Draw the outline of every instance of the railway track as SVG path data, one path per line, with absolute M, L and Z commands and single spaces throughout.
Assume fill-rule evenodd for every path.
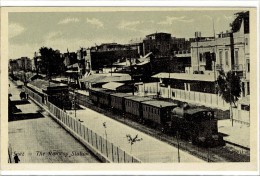
M 230 144 L 226 146 L 217 147 L 211 148 L 205 148 L 197 146 L 192 145 L 190 142 L 182 140 L 179 139 L 179 148 L 184 151 L 189 153 L 208 162 L 249 162 L 250 160 L 249 152 L 243 153 L 239 152 L 238 150 L 234 150 Z M 131 120 L 130 116 L 131 115 L 118 113 L 118 114 L 112 112 L 111 109 L 106 109 L 106 110 L 96 106 L 88 99 L 88 96 L 77 93 L 78 95 L 78 103 L 83 106 L 105 115 L 113 119 L 125 124 L 129 126 L 145 133 L 169 144 L 175 147 L 178 147 L 178 143 L 176 138 L 172 136 L 170 136 L 158 130 L 149 127 L 139 123 L 133 120 Z M 82 97 L 84 97 L 83 99 L 82 101 Z

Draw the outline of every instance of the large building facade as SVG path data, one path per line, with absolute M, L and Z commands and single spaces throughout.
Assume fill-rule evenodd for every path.
M 242 22 L 239 30 L 234 33 L 230 31 L 223 32 L 217 35 L 216 39 L 205 39 L 196 41 L 191 43 L 191 59 L 192 57 L 191 67 L 187 69 L 190 73 L 195 74 L 203 74 L 214 75 L 215 78 L 217 78 L 219 70 L 223 70 L 225 73 L 231 70 L 237 73 L 241 77 L 242 85 L 241 84 L 242 92 L 243 97 L 250 94 L 250 81 L 249 77 L 250 73 L 250 48 L 249 39 L 250 41 L 249 33 L 245 33 L 244 28 L 244 22 Z

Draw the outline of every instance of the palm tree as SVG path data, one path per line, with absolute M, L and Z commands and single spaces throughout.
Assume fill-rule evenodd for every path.
M 133 139 L 132 136 L 129 134 L 127 134 L 126 137 L 131 146 L 130 154 L 131 152 L 132 154 L 132 145 L 139 141 L 144 140 L 142 138 L 138 138 L 138 133 Z
M 217 91 L 219 94 L 224 100 L 226 102 L 230 104 L 230 117 L 232 121 L 232 125 L 233 127 L 232 109 L 232 103 L 235 108 L 236 106 L 236 101 L 237 103 L 239 96 L 240 98 L 241 90 L 241 81 L 239 76 L 234 72 L 232 70 L 226 73 L 222 70 L 221 70 L 217 79 Z

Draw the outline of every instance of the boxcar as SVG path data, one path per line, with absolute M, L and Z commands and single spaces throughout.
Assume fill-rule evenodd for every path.
M 98 104 L 98 96 L 99 98 L 98 93 L 98 89 L 90 89 L 89 92 L 89 98 L 92 102 L 94 104 Z
M 125 112 L 131 114 L 134 118 L 138 118 L 142 119 L 143 115 L 142 106 L 142 102 L 150 100 L 152 100 L 152 98 L 148 97 L 131 96 L 127 97 L 123 97 L 125 98 Z
M 159 125 L 160 127 L 164 127 L 169 122 L 171 122 L 171 112 L 173 108 L 177 107 L 177 104 L 172 103 L 164 101 L 156 100 L 152 100 L 150 101 L 146 101 L 142 102 L 143 117 L 145 121 L 151 122 L 155 125 Z
M 89 91 L 90 99 L 96 104 L 100 106 L 106 107 L 110 107 L 111 105 L 111 101 L 110 94 L 114 93 L 113 91 L 101 88 L 94 88 Z
M 125 105 L 124 101 L 125 101 L 124 97 L 132 96 L 132 95 L 124 93 L 113 93 L 115 94 L 111 94 L 111 108 L 113 108 L 115 110 L 120 110 L 121 112 L 125 112 Z

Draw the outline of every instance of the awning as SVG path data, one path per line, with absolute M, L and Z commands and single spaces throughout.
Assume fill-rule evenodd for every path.
M 124 83 L 110 82 L 105 84 L 101 87 L 103 88 L 111 90 L 115 90 L 119 87 L 124 85 Z
M 213 82 L 215 81 L 214 76 L 215 75 L 199 74 L 195 74 L 179 73 L 166 73 L 162 72 L 152 76 L 154 78 L 161 78 L 176 79 L 183 80 L 200 81 Z
M 123 81 L 127 81 L 131 80 L 131 76 L 127 74 L 112 74 L 112 77 L 111 74 L 94 74 L 92 75 L 91 75 L 82 79 L 82 81 L 92 83 L 103 83 L 110 82 Z
M 146 61 L 141 62 L 135 65 L 144 65 L 150 63 L 150 60 L 146 60 Z

